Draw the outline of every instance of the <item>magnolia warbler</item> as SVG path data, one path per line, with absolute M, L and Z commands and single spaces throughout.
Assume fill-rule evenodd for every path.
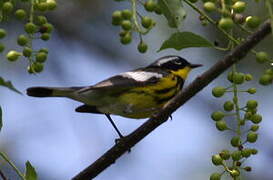
M 119 74 L 109 78 L 94 85 L 85 87 L 70 87 L 66 88 L 60 87 L 32 87 L 27 89 L 27 93 L 29 96 L 40 97 L 67 97 L 85 104 L 76 108 L 76 112 L 85 112 L 90 113 L 105 114 L 121 138 L 122 136 L 118 130 L 110 116 L 112 114 L 135 119 L 149 118 L 161 108 L 181 90 L 189 72 L 194 68 L 200 67 L 200 64 L 191 64 L 183 58 L 178 56 L 167 56 L 160 58 L 153 63 L 145 67 Z

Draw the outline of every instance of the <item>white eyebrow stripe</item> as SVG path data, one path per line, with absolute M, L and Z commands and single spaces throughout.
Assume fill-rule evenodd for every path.
M 176 57 L 167 57 L 169 58 L 164 58 L 159 60 L 157 63 L 159 65 L 161 65 L 167 62 L 178 58 Z
M 142 82 L 146 81 L 151 78 L 155 77 L 156 78 L 162 78 L 163 76 L 162 74 L 151 72 L 139 71 L 135 71 L 137 72 L 127 72 L 120 74 L 122 77 L 134 79 L 136 81 L 142 81 Z

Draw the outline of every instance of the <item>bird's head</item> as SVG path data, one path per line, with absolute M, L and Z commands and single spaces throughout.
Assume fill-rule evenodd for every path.
M 160 58 L 150 65 L 148 66 L 151 67 L 164 69 L 170 71 L 174 74 L 182 78 L 182 79 L 186 79 L 187 77 L 187 76 L 192 69 L 195 68 L 202 66 L 201 64 L 192 64 L 183 58 L 178 56 L 166 56 Z

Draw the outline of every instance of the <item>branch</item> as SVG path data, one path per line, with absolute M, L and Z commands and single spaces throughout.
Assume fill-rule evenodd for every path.
M 186 88 L 178 93 L 178 95 L 166 104 L 159 113 L 152 117 L 129 135 L 123 138 L 104 154 L 92 164 L 85 169 L 73 178 L 72 180 L 84 180 L 91 179 L 95 177 L 104 170 L 116 161 L 121 155 L 125 153 L 146 136 L 163 123 L 166 122 L 171 114 L 190 99 L 226 70 L 232 65 L 237 62 L 244 58 L 250 50 L 269 34 L 271 31 L 270 21 L 266 21 L 258 30 L 247 38 L 243 43 L 239 45 L 235 48 L 221 60 L 220 60 L 208 70 L 198 77 Z

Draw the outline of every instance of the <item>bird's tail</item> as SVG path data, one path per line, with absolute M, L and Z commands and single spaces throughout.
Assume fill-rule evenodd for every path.
M 71 87 L 67 88 L 49 87 L 32 87 L 27 89 L 27 95 L 35 97 L 71 97 L 75 91 L 83 87 Z

